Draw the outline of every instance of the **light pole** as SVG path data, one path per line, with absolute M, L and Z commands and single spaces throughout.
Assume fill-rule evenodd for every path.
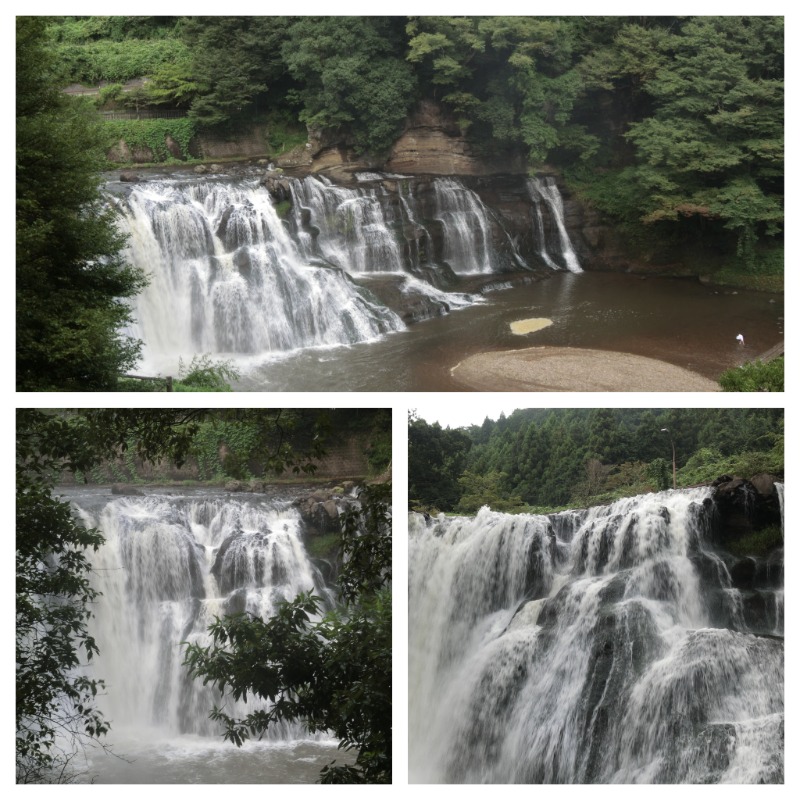
M 669 436 L 672 448 L 672 455 L 673 477 L 673 489 L 677 489 L 676 482 L 676 454 L 674 441 L 670 431 L 666 428 L 662 428 L 660 432 L 667 432 Z

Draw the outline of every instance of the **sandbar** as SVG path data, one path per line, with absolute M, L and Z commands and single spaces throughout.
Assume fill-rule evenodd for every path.
M 532 318 L 530 319 L 518 320 L 510 323 L 511 332 L 517 335 L 523 335 L 535 332 L 548 327 L 553 324 L 552 320 L 544 318 Z
M 615 391 L 704 392 L 721 391 L 717 383 L 689 370 L 652 358 L 611 351 L 543 346 L 524 349 L 473 354 L 451 369 L 452 379 L 465 387 L 479 391 L 602 392 Z

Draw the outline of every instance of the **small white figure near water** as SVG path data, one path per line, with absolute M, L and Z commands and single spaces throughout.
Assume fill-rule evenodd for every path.
M 743 334 L 739 333 L 736 337 L 737 340 L 740 345 L 744 346 L 744 338 Z

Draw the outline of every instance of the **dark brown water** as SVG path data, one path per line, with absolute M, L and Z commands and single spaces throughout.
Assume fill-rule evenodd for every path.
M 608 273 L 561 274 L 532 285 L 487 294 L 486 302 L 442 317 L 415 324 L 380 341 L 325 351 L 310 351 L 257 367 L 240 380 L 237 389 L 275 391 L 462 391 L 450 376 L 449 370 L 465 357 L 477 352 L 542 345 L 592 348 L 636 354 L 666 361 L 716 380 L 724 370 L 753 359 L 783 340 L 783 296 L 757 292 L 733 292 L 706 287 L 691 279 L 646 278 Z M 520 337 L 511 333 L 510 322 L 531 317 L 547 317 L 554 322 L 549 328 Z M 735 341 L 739 332 L 746 338 L 744 348 Z

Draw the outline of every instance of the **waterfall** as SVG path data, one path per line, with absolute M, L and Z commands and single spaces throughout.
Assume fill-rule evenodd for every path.
M 92 668 L 106 683 L 108 694 L 99 700 L 106 717 L 112 721 L 113 739 L 129 736 L 170 737 L 186 734 L 219 739 L 221 731 L 207 716 L 214 705 L 220 703 L 220 694 L 199 680 L 190 680 L 182 663 L 182 641 L 210 644 L 207 628 L 216 616 L 245 611 L 265 619 L 274 614 L 278 603 L 307 591 L 332 599 L 303 546 L 301 518 L 288 503 L 236 500 L 223 496 L 174 497 L 156 496 L 116 498 L 98 509 L 76 500 L 79 512 L 86 524 L 100 529 L 107 540 L 93 559 L 93 572 L 101 595 L 89 627 L 101 650 Z M 282 741 L 310 738 L 302 723 L 285 723 L 267 731 L 268 739 Z M 228 697 L 225 710 L 233 716 L 242 716 L 260 707 L 256 699 L 234 702 Z
M 404 272 L 404 260 L 398 242 L 390 228 L 391 220 L 386 218 L 385 205 L 381 203 L 381 194 L 387 193 L 381 188 L 354 188 L 334 186 L 331 181 L 310 177 L 292 183 L 293 208 L 298 229 L 303 229 L 302 213 L 307 210 L 310 214 L 310 221 L 317 229 L 316 244 L 325 259 L 351 274 L 382 272 Z M 310 237 L 306 234 L 303 238 L 307 258 L 313 254 Z
M 412 782 L 631 783 L 783 782 L 783 643 L 780 637 L 755 635 L 755 628 L 770 628 L 771 619 L 755 621 L 746 594 L 734 588 L 728 566 L 732 562 L 710 543 L 714 512 L 709 489 L 697 489 L 646 495 L 587 510 L 548 515 L 508 515 L 482 509 L 475 518 L 410 517 L 409 570 L 409 763 Z M 774 593 L 774 605 L 782 604 L 782 590 Z
M 456 274 L 490 273 L 496 270 L 494 248 L 492 244 L 491 233 L 486 209 L 477 194 L 456 180 L 448 178 L 437 178 L 434 183 L 437 209 L 437 217 L 443 225 L 444 235 L 444 260 Z
M 531 198 L 534 202 L 540 242 L 540 254 L 543 260 L 548 266 L 553 267 L 553 261 L 546 251 L 544 228 L 540 204 L 544 202 L 550 212 L 557 229 L 560 246 L 560 256 L 568 270 L 575 273 L 583 272 L 574 250 L 564 223 L 563 205 L 560 193 L 554 179 L 549 177 L 543 179 L 539 178 L 528 178 L 528 187 Z
M 124 258 L 148 274 L 149 284 L 133 303 L 134 322 L 126 333 L 144 343 L 142 371 L 173 370 L 178 359 L 206 353 L 237 358 L 244 366 L 287 353 L 373 341 L 405 327 L 400 317 L 383 303 L 398 292 L 424 297 L 444 312 L 477 302 L 477 296 L 458 292 L 458 276 L 486 275 L 529 267 L 508 228 L 509 220 L 487 207 L 477 193 L 455 178 L 419 179 L 362 172 L 354 186 L 337 186 L 324 177 L 281 178 L 280 192 L 284 199 L 277 206 L 269 190 L 255 180 L 150 181 L 125 188 L 119 202 L 121 232 L 128 238 Z M 523 190 L 524 202 L 532 199 L 537 221 L 539 257 L 549 268 L 581 271 L 563 224 L 560 196 L 554 182 L 531 179 Z M 547 237 L 543 207 L 558 230 L 558 244 Z
M 197 353 L 244 354 L 270 354 L 317 346 L 341 345 L 370 340 L 403 327 L 399 318 L 356 285 L 345 272 L 322 262 L 306 260 L 277 213 L 266 190 L 255 186 L 204 183 L 182 186 L 165 183 L 150 183 L 134 188 L 124 204 L 121 226 L 128 237 L 127 258 L 150 274 L 150 284 L 138 298 L 133 312 L 138 324 L 129 332 L 145 342 L 145 361 L 154 357 Z
M 781 528 L 783 532 L 784 518 L 784 483 L 775 482 L 775 490 L 778 498 L 780 510 L 781 518 Z

